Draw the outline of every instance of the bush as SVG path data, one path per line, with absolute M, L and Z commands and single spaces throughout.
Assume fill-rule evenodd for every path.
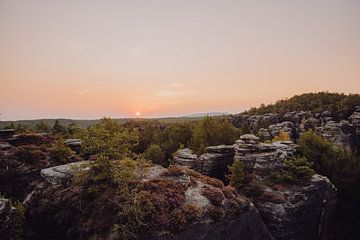
M 315 173 L 315 171 L 311 168 L 312 164 L 304 157 L 302 157 L 296 156 L 298 157 L 291 158 L 285 161 L 285 167 L 281 170 L 278 172 L 272 174 L 271 177 L 272 181 L 278 183 L 302 183 L 310 179 Z
M 29 164 L 35 165 L 40 164 L 45 164 L 46 157 L 45 153 L 41 151 L 39 147 L 34 145 L 26 145 L 18 147 L 17 147 L 14 153 L 14 156 L 16 160 Z
M 125 158 L 132 155 L 130 149 L 138 143 L 138 132 L 134 130 L 130 129 L 126 129 L 116 122 L 108 118 L 103 118 L 100 123 L 93 126 L 89 127 L 88 132 L 83 144 L 83 152 L 88 155 L 101 154 L 111 160 L 117 160 Z
M 70 161 L 71 156 L 73 156 L 73 151 L 66 145 L 62 139 L 58 139 L 60 140 L 57 140 L 53 147 L 50 150 L 50 154 L 53 159 L 59 163 L 64 164 L 69 163 Z
M 202 190 L 202 194 L 215 206 L 221 206 L 224 199 L 224 196 L 221 190 L 217 189 L 218 188 L 203 187 Z
M 167 164 L 167 162 L 165 160 L 165 155 L 159 145 L 155 144 L 151 144 L 146 150 L 144 154 L 145 159 L 151 161 L 152 163 L 164 166 L 168 165 Z
M 356 195 L 360 198 L 360 191 L 356 190 L 360 187 L 360 157 L 353 153 L 349 153 L 338 147 L 333 146 L 330 142 L 315 134 L 311 130 L 301 135 L 301 136 L 298 142 L 300 146 L 300 151 L 313 165 L 314 170 L 318 173 L 327 176 L 341 192 L 352 196 Z
M 272 142 L 281 141 L 290 141 L 291 139 L 289 133 L 281 130 L 278 135 L 273 138 L 272 141 Z
M 228 121 L 223 119 L 218 119 L 210 117 L 207 117 L 202 120 L 196 123 L 195 127 L 194 127 L 190 144 L 190 148 L 198 154 L 204 153 L 205 148 L 209 146 L 213 146 L 223 144 L 233 144 L 238 136 L 238 132 L 236 128 Z
M 238 189 L 240 188 L 243 182 L 244 178 L 244 166 L 242 162 L 240 160 L 236 159 L 233 164 L 228 166 L 229 172 L 230 172 L 228 176 L 227 177 L 230 182 L 231 183 L 229 184 Z

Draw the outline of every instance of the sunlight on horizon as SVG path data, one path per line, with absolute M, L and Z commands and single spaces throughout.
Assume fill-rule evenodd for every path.
M 350 93 L 360 93 L 360 2 L 355 0 L 273 1 L 167 1 L 163 0 L 147 1 L 52 1 L 38 0 L 18 1 L 2 0 L 0 4 L 0 104 L 1 120 L 48 118 L 72 118 L 83 119 L 107 116 L 118 118 L 123 117 L 145 117 L 180 116 L 201 112 L 225 112 L 234 113 L 301 93 L 323 91 Z

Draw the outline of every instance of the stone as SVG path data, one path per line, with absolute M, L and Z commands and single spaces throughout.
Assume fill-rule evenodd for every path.
M 350 150 L 352 149 L 352 128 L 347 121 L 336 122 L 334 121 L 328 121 L 324 126 L 316 128 L 316 133 L 327 139 L 337 146 L 340 147 Z
M 179 149 L 174 155 L 173 159 L 175 164 L 177 165 L 189 167 L 191 169 L 193 169 L 194 168 L 196 164 L 197 156 L 195 153 L 194 155 L 191 149 L 186 148 L 184 149 Z
M 6 139 L 12 137 L 14 134 L 15 136 L 15 129 L 1 129 L 0 132 L 0 139 Z
M 285 122 L 279 123 L 274 125 L 270 125 L 268 128 L 271 136 L 273 138 L 279 134 L 281 130 L 282 131 L 288 133 L 291 139 L 294 139 L 296 136 L 296 132 L 294 123 L 287 121 Z
M 88 170 L 89 168 L 90 161 L 79 161 L 81 162 L 76 162 L 68 164 L 47 168 L 40 171 L 41 176 L 48 182 L 54 185 L 60 184 L 64 184 L 69 182 L 75 173 L 85 170 Z
M 80 139 L 68 139 L 64 140 L 64 143 L 69 147 L 71 147 L 69 148 L 77 153 L 80 153 L 82 144 L 82 140 Z
M 217 178 L 224 181 L 226 180 L 226 175 L 228 172 L 228 165 L 233 163 L 234 159 L 234 146 L 219 145 L 221 146 L 215 146 L 207 147 L 204 154 L 200 155 L 196 162 L 195 168 L 194 169 L 199 172 L 203 174 L 208 176 Z
M 337 200 L 337 191 L 333 184 L 325 177 L 315 174 L 310 180 L 299 185 L 295 184 L 273 184 L 269 183 L 269 178 L 271 173 L 283 169 L 285 160 L 292 156 L 296 153 L 297 145 L 289 141 L 276 142 L 269 144 L 259 143 L 249 144 L 241 140 L 235 144 L 235 158 L 244 163 L 244 172 L 247 178 L 253 179 L 251 183 L 247 183 L 244 188 L 244 194 L 252 197 L 255 205 L 260 212 L 262 218 L 272 235 L 276 239 L 283 240 L 292 239 L 296 240 L 319 239 L 324 240 L 331 239 L 332 231 L 332 222 Z M 248 190 L 252 188 L 258 192 L 255 187 L 249 187 L 255 185 L 263 191 L 257 197 Z

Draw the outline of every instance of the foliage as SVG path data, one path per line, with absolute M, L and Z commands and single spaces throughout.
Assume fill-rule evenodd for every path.
M 206 147 L 218 145 L 223 144 L 233 144 L 237 137 L 238 137 L 237 130 L 231 123 L 226 120 L 217 118 L 207 117 L 202 120 L 196 123 L 195 127 L 194 127 L 190 145 L 190 148 L 198 154 L 204 153 Z
M 50 132 L 50 128 L 48 124 L 45 121 L 41 120 L 40 122 L 36 123 L 35 127 L 35 131 L 38 132 L 44 133 L 48 133 Z
M 356 195 L 360 198 L 360 192 L 354 189 L 360 188 L 360 157 L 353 153 L 347 152 L 340 148 L 334 146 L 328 141 L 310 131 L 309 131 L 300 136 L 299 142 L 301 153 L 313 164 L 313 168 L 320 174 L 327 176 L 332 181 L 342 194 L 351 195 Z
M 33 165 L 39 164 L 43 164 L 46 158 L 46 156 L 44 152 L 37 146 L 35 145 L 23 145 L 25 146 L 21 146 L 17 147 L 13 154 L 16 160 L 29 164 L 35 164 Z
M 233 164 L 228 166 L 229 171 L 229 175 L 227 177 L 230 182 L 230 186 L 231 185 L 236 188 L 240 188 L 243 182 L 244 178 L 244 164 L 238 159 L 236 159 Z
M 272 174 L 271 177 L 272 181 L 278 183 L 302 183 L 310 179 L 315 173 L 315 172 L 311 167 L 311 163 L 304 157 L 297 156 L 289 159 L 285 161 L 285 167 L 279 171 Z
M 221 190 L 217 189 L 219 188 L 209 187 L 206 186 L 202 188 L 202 193 L 205 197 L 209 199 L 212 205 L 213 204 L 215 206 L 221 206 L 224 199 L 224 196 Z
M 290 141 L 291 139 L 289 133 L 281 130 L 278 135 L 273 138 L 272 141 L 272 142 L 281 141 Z
M 52 134 L 57 135 L 64 135 L 66 133 L 66 129 L 65 128 L 59 121 L 60 120 L 56 120 L 51 130 Z
M 252 108 L 243 114 L 249 114 L 251 115 L 269 113 L 278 113 L 282 114 L 286 112 L 295 111 L 311 111 L 316 113 L 320 113 L 324 111 L 337 112 L 342 112 L 346 118 L 355 110 L 355 106 L 360 106 L 360 94 L 351 94 L 347 95 L 338 93 L 320 92 L 317 93 L 308 93 L 295 96 L 289 99 L 279 100 L 275 104 L 263 105 L 258 108 Z
M 64 164 L 69 163 L 70 161 L 71 156 L 74 154 L 72 150 L 64 143 L 63 139 L 58 139 L 50 150 L 50 155 L 53 159 L 59 163 Z
M 152 163 L 161 165 L 166 166 L 167 164 L 165 160 L 165 155 L 159 145 L 155 144 L 151 144 L 146 150 L 144 154 L 145 159 L 146 159 L 152 162 Z
M 137 131 L 132 129 L 127 129 L 122 126 L 118 123 L 108 118 L 103 118 L 100 123 L 95 125 L 88 128 L 87 136 L 84 140 L 83 147 L 83 152 L 88 155 L 101 154 L 111 160 L 121 159 L 131 155 L 131 148 L 137 144 L 139 136 Z
M 72 138 L 85 139 L 86 137 L 86 133 L 87 133 L 85 129 L 79 126 L 74 123 L 70 123 L 66 128 L 66 137 L 68 138 Z

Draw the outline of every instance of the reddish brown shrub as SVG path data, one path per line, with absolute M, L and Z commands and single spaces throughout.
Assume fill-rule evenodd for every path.
M 221 206 L 224 199 L 224 196 L 221 190 L 217 188 L 213 188 L 205 186 L 205 187 L 202 188 L 202 194 L 209 199 L 211 203 L 215 206 Z

